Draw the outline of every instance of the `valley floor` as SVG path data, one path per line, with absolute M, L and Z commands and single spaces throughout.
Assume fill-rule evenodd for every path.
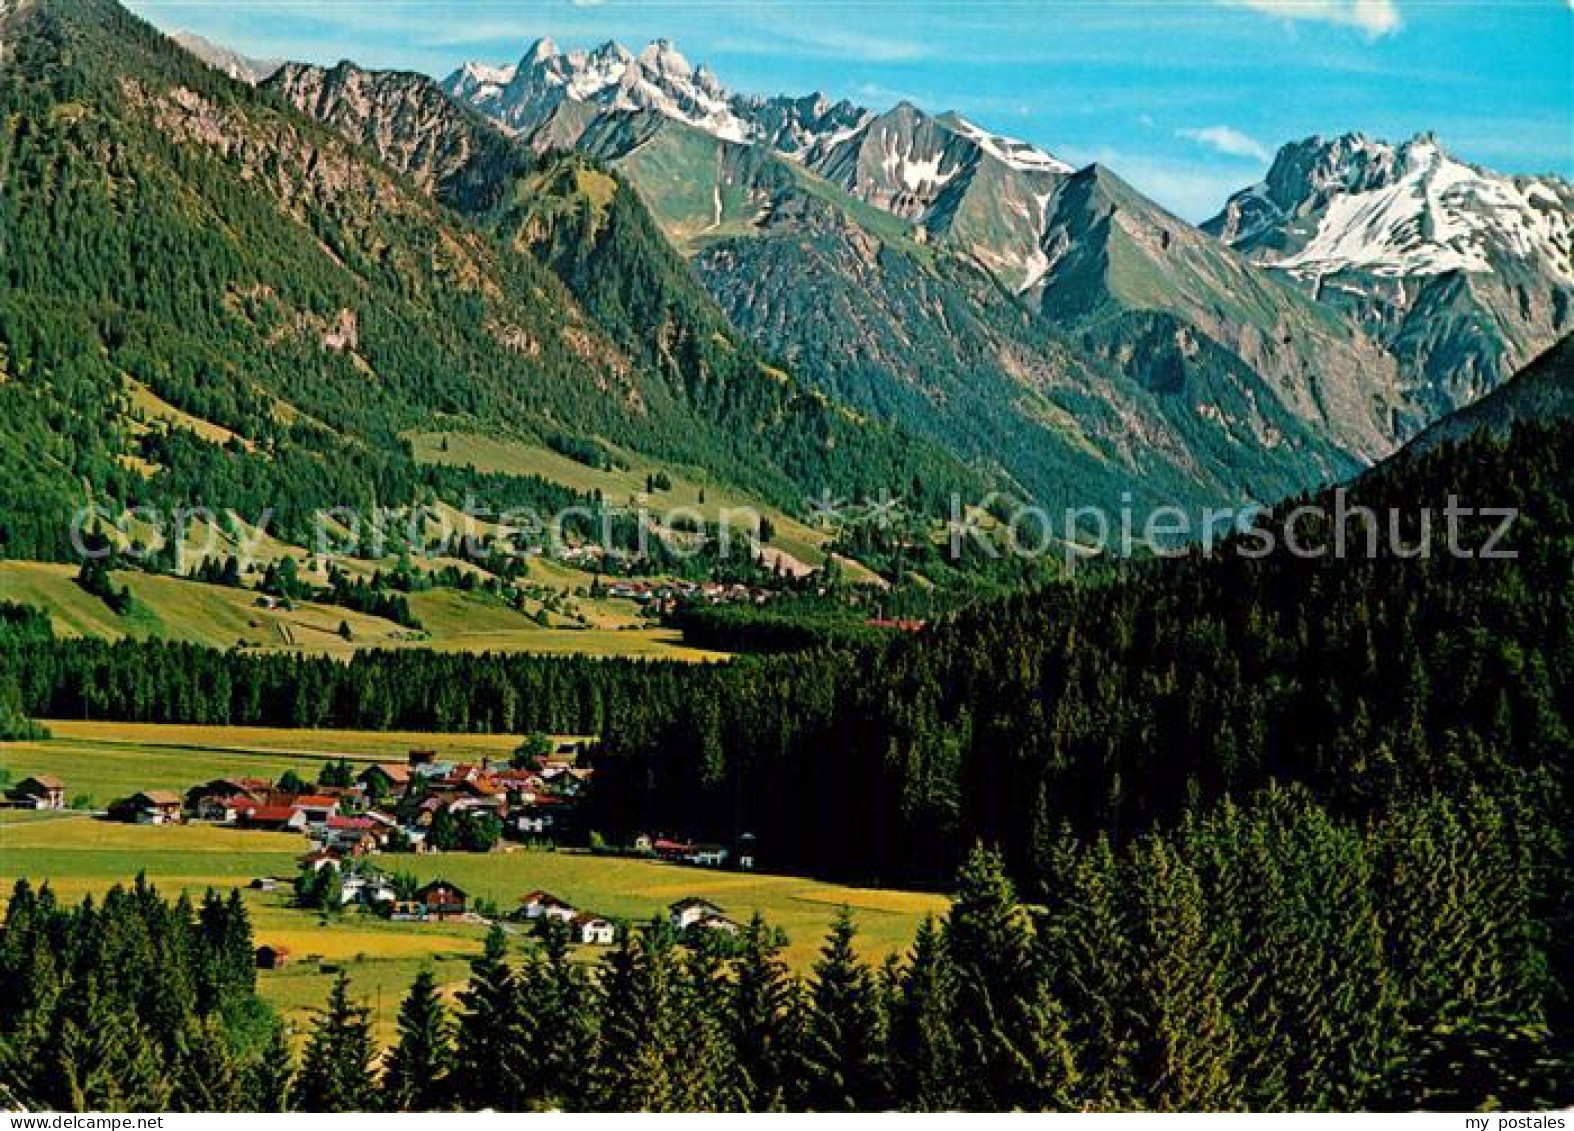
M 288 886 L 309 843 L 300 835 L 242 830 L 205 824 L 150 826 L 109 823 L 83 811 L 47 812 L 0 811 L 0 883 L 7 893 L 17 878 L 49 882 L 66 903 L 101 893 L 141 872 L 166 895 L 240 887 L 254 921 L 256 943 L 287 947 L 293 958 L 283 969 L 259 972 L 260 991 L 303 1031 L 306 1019 L 324 1001 L 335 973 L 342 968 L 374 1010 L 379 1041 L 390 1042 L 399 1001 L 423 963 L 450 992 L 463 982 L 485 931 L 478 923 L 387 922 L 352 907 L 334 918 L 294 908 Z M 938 895 L 879 889 L 857 889 L 786 876 L 704 870 L 641 859 L 517 848 L 485 854 L 382 855 L 372 858 L 384 870 L 408 872 L 422 881 L 443 878 L 510 913 L 528 890 L 544 889 L 584 909 L 633 923 L 660 914 L 683 897 L 707 898 L 741 921 L 758 910 L 791 938 L 785 957 L 796 969 L 807 970 L 838 907 L 851 907 L 859 923 L 861 947 L 872 961 L 907 947 L 923 915 L 944 913 L 949 901 Z M 311 779 L 324 761 L 345 758 L 353 763 L 401 759 L 413 745 L 452 759 L 507 756 L 518 737 L 317 731 L 53 721 L 49 741 L 0 744 L 0 768 L 12 782 L 46 772 L 63 778 L 70 798 L 98 807 L 135 789 L 181 789 L 219 775 L 277 776 L 290 768 Z M 245 886 L 259 876 L 279 877 L 287 883 L 268 893 Z

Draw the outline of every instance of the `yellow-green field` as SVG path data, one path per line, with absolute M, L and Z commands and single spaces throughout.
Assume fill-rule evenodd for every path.
M 617 453 L 628 465 L 626 470 L 603 470 L 592 468 L 544 447 L 502 437 L 457 432 L 453 433 L 413 433 L 408 436 L 417 460 L 473 467 L 482 472 L 539 477 L 580 492 L 600 491 L 611 502 L 621 503 L 644 497 L 647 476 L 665 471 L 673 486 L 649 496 L 647 505 L 656 512 L 683 507 L 698 513 L 708 522 L 719 522 L 724 512 L 750 510 L 771 520 L 777 531 L 771 545 L 787 556 L 787 566 L 817 567 L 826 561 L 824 546 L 828 536 L 778 509 L 750 498 L 735 489 L 709 481 L 703 472 L 657 464 L 628 452 Z
M 434 749 L 444 761 L 506 759 L 522 740 L 517 736 L 306 730 L 51 720 L 46 723 L 52 736 L 48 741 L 0 743 L 0 767 L 16 781 L 33 774 L 52 772 L 63 779 L 70 799 L 86 794 L 93 806 L 103 807 L 113 800 L 142 789 L 168 789 L 181 792 L 198 783 L 222 776 L 280 777 L 289 768 L 313 781 L 323 761 L 343 758 L 353 762 L 403 761 L 411 749 Z
M 114 584 L 128 586 L 135 601 L 132 613 L 121 618 L 75 583 L 76 567 L 50 563 L 0 561 L 0 599 L 36 606 L 49 612 L 56 632 L 64 636 L 160 638 L 226 649 L 241 642 L 250 647 L 346 657 L 361 649 L 418 647 L 455 652 L 497 652 L 706 661 L 728 658 L 723 654 L 686 647 L 675 630 L 641 627 L 628 603 L 589 602 L 591 627 L 543 627 L 490 595 L 441 589 L 412 595 L 410 604 L 425 631 L 418 634 L 387 620 L 328 605 L 300 603 L 290 610 L 258 608 L 256 592 L 131 571 L 113 573 Z M 588 587 L 590 576 L 533 563 L 543 573 L 543 586 L 561 589 L 576 575 Z M 344 624 L 350 628 L 350 640 L 339 635 Z

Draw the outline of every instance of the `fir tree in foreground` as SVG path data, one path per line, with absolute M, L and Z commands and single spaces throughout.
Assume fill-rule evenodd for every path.
M 400 1009 L 398 1020 L 399 1039 L 388 1060 L 383 1081 L 384 1103 L 389 1110 L 422 1112 L 442 1110 L 451 1102 L 450 1079 L 453 1052 L 450 1020 L 440 998 L 435 978 L 430 968 L 424 966 L 418 973 Z
M 314 1024 L 296 1081 L 293 1099 L 295 1108 L 300 1111 L 329 1113 L 373 1110 L 377 1105 L 378 1096 L 374 1071 L 374 1052 L 368 1010 L 351 1000 L 348 975 L 340 972 L 332 988 L 327 1005 Z

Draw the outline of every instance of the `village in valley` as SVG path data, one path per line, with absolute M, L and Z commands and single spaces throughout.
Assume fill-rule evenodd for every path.
M 196 825 L 273 834 L 299 834 L 303 849 L 294 876 L 262 875 L 249 880 L 254 892 L 290 894 L 295 907 L 334 914 L 352 909 L 396 923 L 508 924 L 510 929 L 564 929 L 574 944 L 607 947 L 617 941 L 624 922 L 541 889 L 520 896 L 516 907 L 503 909 L 439 875 L 421 883 L 396 865 L 408 855 L 509 852 L 525 847 L 589 854 L 581 815 L 594 781 L 594 769 L 582 763 L 583 744 L 536 735 L 525 739 L 506 764 L 441 760 L 433 749 L 410 749 L 405 760 L 353 765 L 348 759 L 324 760 L 314 783 L 289 770 L 278 779 L 226 775 L 194 784 L 184 792 L 150 787 L 113 800 L 99 816 L 104 821 L 140 826 Z M 746 834 L 732 847 L 643 834 L 619 850 L 597 845 L 598 853 L 701 868 L 753 871 L 754 839 Z M 5 808 L 41 812 L 71 809 L 66 782 L 56 774 L 34 774 L 15 783 L 4 793 Z M 714 902 L 696 896 L 673 901 L 665 915 L 674 931 L 738 935 L 741 926 Z M 282 969 L 292 957 L 289 947 L 265 940 L 256 948 L 259 968 Z

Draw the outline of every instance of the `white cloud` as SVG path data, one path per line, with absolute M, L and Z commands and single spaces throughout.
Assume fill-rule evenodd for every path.
M 1220 0 L 1229 6 L 1245 7 L 1289 21 L 1304 21 L 1328 23 L 1361 29 L 1369 38 L 1376 39 L 1396 31 L 1403 25 L 1395 0 Z
M 1190 128 L 1178 130 L 1176 135 L 1206 146 L 1223 155 L 1248 158 L 1267 163 L 1273 155 L 1265 145 L 1241 131 L 1227 126 L 1219 125 L 1210 127 Z

